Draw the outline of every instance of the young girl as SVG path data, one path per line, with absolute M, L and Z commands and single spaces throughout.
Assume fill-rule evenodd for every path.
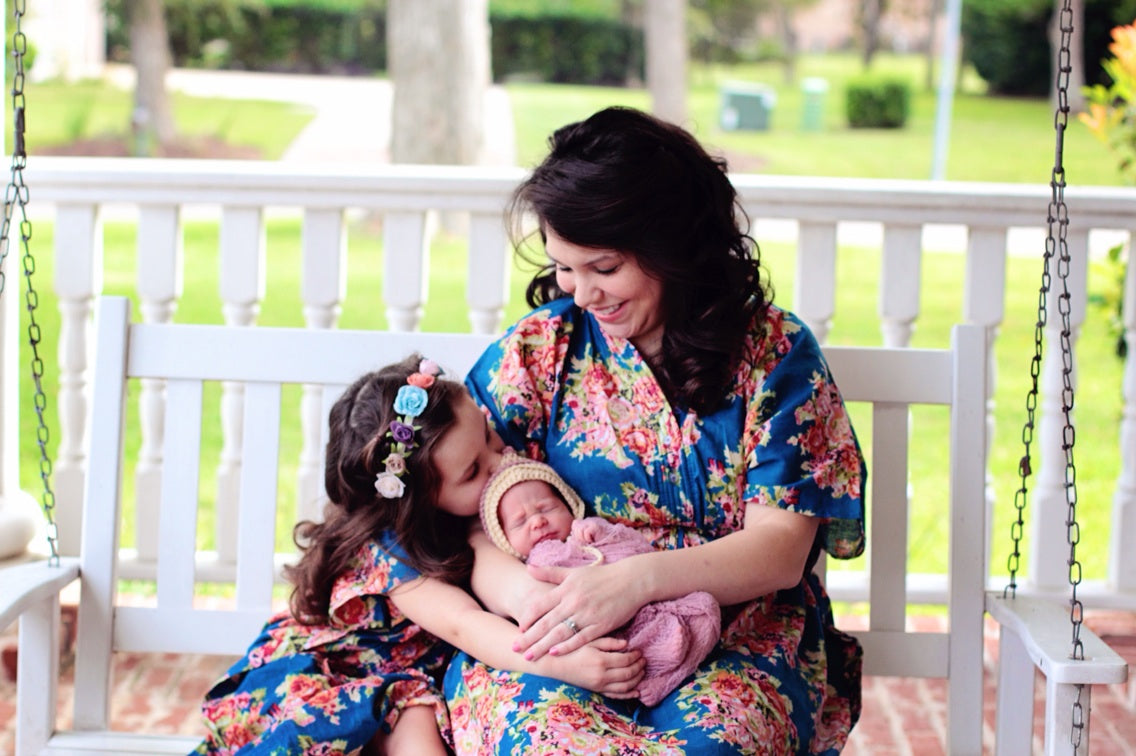
M 195 754 L 446 754 L 449 724 L 445 701 L 436 684 L 453 645 L 494 667 L 557 678 L 619 699 L 633 696 L 644 666 L 639 653 L 624 650 L 626 642 L 605 637 L 568 656 L 529 662 L 510 649 L 517 626 L 485 611 L 459 586 L 467 582 L 473 559 L 466 537 L 486 482 L 500 461 L 503 446 L 461 384 L 441 378 L 436 364 L 416 356 L 361 377 L 334 403 L 330 415 L 324 479 L 328 501 L 323 522 L 301 521 L 293 533 L 303 556 L 285 574 L 294 585 L 289 610 L 271 618 L 246 654 L 206 696 L 202 709 L 209 731 Z

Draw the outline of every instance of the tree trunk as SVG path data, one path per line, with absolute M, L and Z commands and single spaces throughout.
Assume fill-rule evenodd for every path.
M 938 22 L 943 10 L 943 0 L 930 0 L 928 10 L 928 23 L 925 78 L 925 90 L 934 91 L 936 84 L 936 64 L 938 56 Z
M 168 37 L 162 0 L 131 0 L 127 5 L 129 12 L 131 57 L 136 73 L 135 104 L 131 119 L 135 154 L 152 155 L 159 146 L 171 143 L 176 135 L 171 104 L 165 82 L 166 74 L 171 65 Z
M 658 117 L 684 126 L 688 120 L 686 71 L 687 67 L 687 41 L 685 23 L 687 0 L 654 0 L 646 6 L 644 17 L 645 28 L 646 76 L 652 102 L 652 111 Z
M 1068 105 L 1072 113 L 1076 113 L 1084 109 L 1085 103 L 1083 92 L 1085 84 L 1085 69 L 1083 41 L 1084 11 L 1084 0 L 1071 0 L 1070 5 L 1072 16 L 1072 32 L 1070 38 L 1070 53 L 1068 59 L 1071 65 L 1068 82 Z M 1064 0 L 1055 0 L 1055 6 L 1049 29 L 1051 48 L 1054 60 L 1050 102 L 1057 105 L 1057 83 L 1060 60 L 1061 34 L 1060 21 Z
M 484 142 L 483 123 L 484 100 L 490 77 L 488 0 L 390 0 L 387 17 L 388 73 L 394 86 L 391 132 L 391 161 L 397 163 L 451 164 L 477 164 Z
M 885 8 L 886 0 L 862 0 L 861 7 L 861 23 L 863 39 L 862 60 L 864 68 L 869 67 L 879 47 L 879 27 Z
M 797 33 L 793 25 L 793 16 L 797 5 L 781 0 L 774 8 L 783 45 L 783 80 L 786 85 L 792 85 L 796 82 L 797 74 L 797 62 L 799 54 L 799 42 Z

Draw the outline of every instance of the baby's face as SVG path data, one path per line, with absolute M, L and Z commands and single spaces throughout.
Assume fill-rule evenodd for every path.
M 509 488 L 500 500 L 498 514 L 507 540 L 522 556 L 527 557 L 537 543 L 549 539 L 564 540 L 570 532 L 573 518 L 567 506 L 556 490 L 549 484 L 537 479 L 519 483 Z

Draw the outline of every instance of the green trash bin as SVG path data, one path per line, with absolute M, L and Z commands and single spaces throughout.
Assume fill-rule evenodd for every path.
M 817 77 L 808 77 L 803 80 L 801 85 L 803 100 L 802 118 L 801 127 L 802 131 L 820 131 L 823 127 L 824 103 L 829 86 L 828 80 Z
M 776 103 L 776 93 L 771 87 L 760 84 L 744 82 L 727 82 L 720 86 L 720 105 L 719 120 L 720 126 L 724 131 L 745 130 L 765 130 L 769 128 L 771 114 Z

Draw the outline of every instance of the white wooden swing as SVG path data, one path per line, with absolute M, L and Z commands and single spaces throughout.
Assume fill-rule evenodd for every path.
M 89 450 L 79 556 L 23 565 L 0 571 L 0 628 L 19 620 L 16 754 L 74 754 L 185 753 L 196 744 L 193 738 L 109 731 L 112 658 L 115 652 L 240 655 L 269 614 L 280 555 L 274 550 L 282 423 L 291 423 L 281 399 L 285 384 L 301 384 L 321 398 L 324 413 L 341 389 L 359 374 L 418 350 L 440 359 L 451 374 L 463 374 L 489 339 L 467 334 L 430 334 L 132 323 L 127 299 L 102 296 L 97 303 Z M 872 429 L 867 599 L 870 603 L 869 629 L 857 634 L 865 649 L 864 674 L 947 679 L 949 754 L 983 753 L 983 616 L 987 612 L 1000 623 L 1002 636 L 998 691 L 997 754 L 1031 752 L 1034 674 L 1039 669 L 1047 678 L 1046 753 L 1088 753 L 1091 685 L 1124 682 L 1127 664 L 1092 633 L 1078 626 L 1081 658 L 1070 658 L 1069 610 L 1040 600 L 985 592 L 986 334 L 980 326 L 957 325 L 949 349 L 825 348 L 825 353 L 847 401 L 871 404 Z M 946 405 L 950 414 L 949 463 L 948 630 L 942 633 L 909 632 L 906 625 L 909 411 L 917 405 Z M 131 417 L 127 387 L 141 378 L 165 385 L 161 501 L 135 501 L 160 520 L 155 603 L 145 608 L 119 602 L 117 564 L 123 520 L 123 441 Z M 196 547 L 202 427 L 217 420 L 201 414 L 206 384 L 224 381 L 242 385 L 244 410 L 236 562 L 225 565 Z M 80 595 L 72 728 L 58 729 L 60 592 L 77 580 Z M 195 605 L 195 583 L 205 574 L 227 574 L 236 591 L 231 607 L 206 609 Z

